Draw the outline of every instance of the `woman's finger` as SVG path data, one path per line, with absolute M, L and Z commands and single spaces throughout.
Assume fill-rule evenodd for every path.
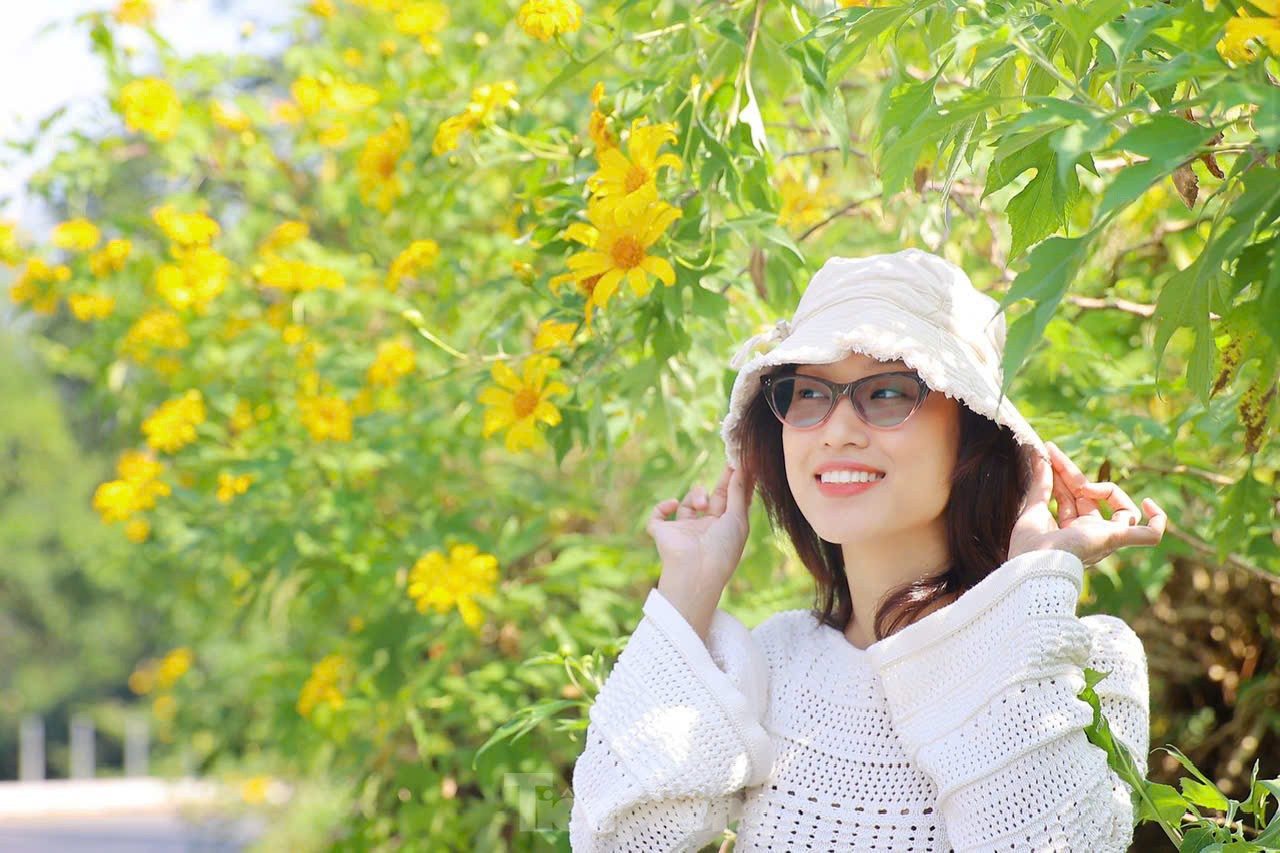
M 1058 510 L 1058 522 L 1061 526 L 1077 517 L 1076 498 L 1070 491 L 1057 469 L 1055 469 L 1053 495 L 1057 502 Z
M 1092 499 L 1106 500 L 1116 511 L 1124 511 L 1130 514 L 1136 519 L 1141 515 L 1136 505 L 1128 495 L 1115 483 L 1108 481 L 1087 484 L 1086 491 Z
M 740 469 L 734 469 L 730 481 L 728 495 L 727 511 L 737 515 L 746 515 L 754 493 L 754 480 L 749 480 L 745 472 Z
M 729 486 L 733 469 L 726 465 L 712 493 L 707 511 L 709 515 L 718 517 L 724 513 L 728 500 Z
M 677 509 L 676 514 L 677 521 L 696 517 L 699 510 L 705 507 L 705 496 L 701 494 L 701 486 L 695 484 L 686 495 Z
M 670 514 L 675 511 L 679 503 L 675 498 L 663 500 L 657 503 L 652 511 L 646 524 L 646 531 L 652 535 L 654 526 L 659 522 L 663 522 L 667 521 Z

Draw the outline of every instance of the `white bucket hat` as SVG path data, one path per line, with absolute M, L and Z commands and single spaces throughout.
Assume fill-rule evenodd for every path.
M 1018 443 L 1049 459 L 1044 443 L 1010 400 L 1001 393 L 1006 320 L 995 299 L 975 289 L 963 270 L 946 259 L 914 247 L 901 251 L 858 258 L 831 257 L 811 279 L 791 320 L 779 320 L 775 327 L 744 342 L 729 364 L 739 371 L 732 389 L 728 412 L 720 425 L 728 463 L 736 468 L 742 465 L 733 433 L 759 389 L 761 376 L 776 365 L 833 363 L 855 351 L 883 361 L 902 360 L 923 379 L 929 388 L 959 401 L 973 411 L 1009 428 Z M 758 345 L 781 342 L 766 353 L 751 355 Z

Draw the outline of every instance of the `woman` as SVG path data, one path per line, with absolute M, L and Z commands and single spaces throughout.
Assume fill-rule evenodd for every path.
M 1145 774 L 1149 732 L 1146 660 L 1141 641 L 1123 621 L 1110 615 L 1075 616 L 1084 569 L 1123 546 L 1158 544 L 1167 518 L 1153 500 L 1143 500 L 1149 523 L 1118 485 L 1090 482 L 1058 448 L 1043 443 L 1001 390 L 1005 321 L 994 300 L 974 289 L 961 269 L 934 254 L 912 249 L 860 259 L 831 258 L 812 279 L 791 320 L 747 341 L 730 364 L 739 371 L 721 430 L 729 463 L 710 496 L 698 485 L 683 499 L 658 502 L 647 523 L 664 564 L 640 621 L 591 709 L 586 748 L 574 768 L 570 836 L 573 850 L 699 850 L 737 820 L 736 850 L 1006 850 L 1123 851 L 1132 839 L 1133 810 L 1129 790 L 1083 733 L 1093 710 L 1079 697 L 1085 667 L 1110 673 L 1095 688 L 1113 731 Z M 750 499 L 757 488 L 772 523 L 785 530 L 816 583 L 817 608 L 776 613 L 752 630 L 716 606 L 746 544 Z M 758 345 L 776 341 L 772 351 L 747 359 Z M 1115 508 L 1109 520 L 1097 510 L 1101 500 Z

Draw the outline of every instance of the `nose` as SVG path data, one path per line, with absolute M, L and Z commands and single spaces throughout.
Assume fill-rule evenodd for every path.
M 829 445 L 843 443 L 843 438 L 863 447 L 867 446 L 869 430 L 857 412 L 848 393 L 841 395 L 827 421 L 823 426 L 825 443 Z

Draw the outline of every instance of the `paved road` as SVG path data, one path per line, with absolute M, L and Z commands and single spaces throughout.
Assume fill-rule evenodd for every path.
M 0 822 L 0 849 L 6 853 L 239 853 L 259 834 L 261 827 L 247 821 L 193 823 L 171 815 L 138 814 L 54 819 L 50 818 Z

